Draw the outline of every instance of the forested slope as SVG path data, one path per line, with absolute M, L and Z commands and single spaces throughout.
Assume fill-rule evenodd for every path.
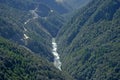
M 13 43 L 5 39 L 0 37 L 0 80 L 72 80 L 71 78 L 57 69 L 50 63 L 45 59 L 39 56 L 32 52 L 28 49 L 20 45 L 16 44 Z
M 63 6 L 59 5 L 52 0 L 50 4 L 46 4 L 46 1 L 28 0 L 0 0 L 0 36 L 1 36 L 7 39 L 11 40 L 15 42 L 23 45 L 27 47 L 33 51 L 33 52 L 37 53 L 51 61 L 53 60 L 53 54 L 52 56 L 51 51 L 52 46 L 51 44 L 52 36 L 56 36 L 57 33 L 60 28 L 63 24 L 64 23 L 64 19 L 61 17 L 59 12 L 57 8 L 56 10 L 57 5 L 60 8 Z M 51 4 L 55 4 L 54 8 L 53 5 Z
M 94 0 L 85 7 L 79 10 L 72 18 L 60 31 L 57 36 L 59 52 L 61 55 L 62 60 L 63 64 L 62 68 L 68 72 L 75 78 L 78 80 L 119 80 L 120 78 L 120 33 L 120 0 Z

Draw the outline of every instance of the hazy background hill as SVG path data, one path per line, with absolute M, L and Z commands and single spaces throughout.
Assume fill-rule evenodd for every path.
M 64 0 L 64 2 L 68 5 L 70 6 L 67 6 L 74 10 L 77 9 L 78 9 L 84 6 L 90 2 L 91 1 L 93 0 Z

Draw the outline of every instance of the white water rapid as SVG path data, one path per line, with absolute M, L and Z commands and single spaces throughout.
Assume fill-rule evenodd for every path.
M 53 45 L 52 53 L 54 56 L 54 66 L 60 70 L 61 71 L 62 70 L 61 67 L 61 63 L 59 55 L 57 51 L 57 44 L 55 40 L 55 38 L 53 38 L 52 41 L 52 47 Z

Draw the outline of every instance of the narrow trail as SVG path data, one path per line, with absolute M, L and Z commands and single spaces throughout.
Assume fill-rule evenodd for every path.
M 30 10 L 30 12 L 33 16 L 33 17 L 25 21 L 24 24 L 23 29 L 24 27 L 24 35 L 23 33 L 24 38 L 21 40 L 24 40 L 25 44 L 26 45 L 27 45 L 27 41 L 30 37 L 25 33 L 28 31 L 26 27 L 25 29 L 25 25 L 29 23 L 29 22 L 38 18 L 39 18 L 39 15 L 36 13 L 37 9 L 36 7 L 34 10 Z
M 52 47 L 53 45 L 52 53 L 54 57 L 54 66 L 60 70 L 61 71 L 62 71 L 61 66 L 62 64 L 60 60 L 60 57 L 57 51 L 57 44 L 54 37 L 53 39 L 52 37 Z M 48 16 L 44 17 L 39 16 L 36 12 L 37 12 L 38 8 L 33 9 L 35 10 L 30 10 L 30 12 L 33 16 L 33 17 L 29 19 L 24 22 L 24 25 L 28 24 L 31 20 L 34 20 L 40 17 L 41 18 L 45 19 L 50 15 L 50 13 L 51 13 L 55 12 L 51 9 L 49 13 Z M 28 36 L 24 33 L 24 36 L 25 44 L 27 44 L 27 39 L 29 39 L 29 36 Z M 25 32 L 29 31 L 24 27 L 26 26 L 23 26 L 24 30 L 24 31 Z

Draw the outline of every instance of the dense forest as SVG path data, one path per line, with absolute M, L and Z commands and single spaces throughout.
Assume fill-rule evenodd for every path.
M 0 80 L 119 80 L 120 78 L 120 0 L 62 0 L 0 0 Z M 60 70 L 54 65 L 54 61 L 55 62 L 61 65 Z M 56 52 L 58 54 L 52 54 Z
M 53 65 L 43 58 L 37 55 L 30 50 L 23 46 L 21 46 L 17 44 L 15 44 L 7 40 L 4 40 L 6 39 L 0 37 L 0 80 L 14 80 L 12 79 L 17 80 L 73 80 L 67 76 L 63 73 L 62 73 L 58 70 L 56 68 L 55 69 Z
M 62 68 L 65 70 L 75 78 L 75 79 L 80 80 L 119 80 L 120 78 L 120 33 L 120 1 L 118 0 L 95 0 L 90 3 L 85 7 L 79 10 L 72 18 L 60 31 L 57 37 L 59 46 L 59 52 L 61 55 L 62 60 L 63 64 Z

